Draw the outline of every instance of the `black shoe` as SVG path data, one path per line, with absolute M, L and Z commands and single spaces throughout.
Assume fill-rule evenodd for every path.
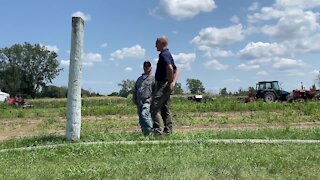
M 167 134 L 166 135 L 172 134 L 172 129 L 165 128 L 163 132 L 163 134 Z
M 162 129 L 154 129 L 154 135 L 157 135 L 155 136 L 159 135 L 159 136 L 163 134 L 164 133 L 160 130 Z

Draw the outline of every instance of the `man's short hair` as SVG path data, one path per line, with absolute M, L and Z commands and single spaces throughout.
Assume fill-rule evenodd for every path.
M 157 41 L 166 46 L 168 45 L 168 38 L 165 36 L 161 36 L 157 38 Z
M 150 61 L 145 61 L 143 64 L 144 67 L 149 66 L 147 67 L 151 66 L 151 65 Z

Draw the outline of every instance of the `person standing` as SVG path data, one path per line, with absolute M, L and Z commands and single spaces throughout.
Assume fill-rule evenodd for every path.
M 153 127 L 155 135 L 160 135 L 164 133 L 167 134 L 171 134 L 173 129 L 172 116 L 170 110 L 170 95 L 172 92 L 177 80 L 179 72 L 174 62 L 174 60 L 168 48 L 168 38 L 165 36 L 159 36 L 156 41 L 156 49 L 160 52 L 156 70 L 155 77 L 156 82 L 155 90 L 152 95 L 151 110 L 151 114 L 153 121 Z M 161 125 L 161 121 L 163 121 L 164 128 L 162 131 Z
M 143 135 L 148 135 L 153 132 L 152 131 L 152 127 L 153 125 L 151 116 L 150 111 L 151 95 L 155 85 L 155 79 L 153 75 L 151 75 L 152 67 L 150 62 L 146 60 L 143 64 L 143 68 L 144 72 L 136 81 L 133 93 L 133 99 L 134 105 L 135 103 L 137 107 L 137 111 L 139 118 L 139 122 Z

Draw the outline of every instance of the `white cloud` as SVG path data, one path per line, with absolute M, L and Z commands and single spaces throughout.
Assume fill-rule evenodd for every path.
M 111 81 L 89 81 L 83 80 L 83 84 L 87 84 L 100 85 L 112 85 L 115 84 Z
M 289 10 L 285 11 L 285 14 L 281 17 L 276 25 L 267 25 L 263 27 L 262 28 L 262 32 L 267 35 L 278 38 L 283 39 L 290 39 L 288 40 L 307 37 L 312 33 L 318 30 L 319 30 L 319 23 L 317 22 L 318 16 L 319 18 L 319 13 L 315 13 L 310 11 L 305 11 L 294 9 L 293 10 Z
M 108 47 L 108 43 L 103 43 L 99 46 L 101 46 L 101 48 L 105 48 Z
M 314 8 L 320 6 L 320 1 L 318 0 L 276 0 L 276 2 L 275 6 L 278 8 L 292 8 L 305 9 L 309 9 Z
M 266 21 L 268 20 L 277 19 L 283 16 L 284 14 L 284 12 L 280 10 L 276 9 L 275 9 L 272 7 L 263 7 L 259 13 L 255 13 L 252 15 L 248 15 L 248 20 L 251 24 L 252 23 L 258 22 L 262 20 Z
M 54 51 L 52 52 L 58 53 L 59 51 L 59 47 L 58 49 L 57 45 L 46 45 L 40 44 L 40 46 L 44 46 L 48 51 Z
M 231 79 L 227 79 L 223 82 L 228 83 L 239 83 L 242 81 L 240 79 L 236 78 L 229 78 Z
M 121 59 L 132 58 L 137 59 L 141 59 L 145 57 L 146 50 L 139 45 L 134 45 L 134 46 L 127 48 L 125 48 L 117 50 L 110 55 L 111 56 L 110 59 L 112 60 Z
M 90 52 L 91 53 L 84 54 L 83 57 L 83 66 L 90 66 L 90 67 L 94 65 L 95 62 L 101 62 L 102 60 L 102 55 L 98 53 L 94 53 Z M 60 64 L 63 66 L 69 66 L 70 62 L 70 60 L 61 60 Z
M 125 70 L 125 71 L 129 72 L 133 70 L 134 69 L 130 67 L 126 67 Z
M 289 76 L 305 76 L 305 73 L 301 72 L 290 72 L 286 75 Z
M 274 68 L 281 71 L 289 71 L 301 68 L 305 66 L 305 63 L 302 62 L 304 61 L 291 59 L 284 58 L 283 58 L 276 60 L 277 61 L 273 64 L 273 68 Z
M 315 75 L 319 75 L 320 73 L 320 71 L 318 70 L 314 70 L 310 72 L 310 74 Z
M 245 48 L 239 51 L 239 54 L 242 58 L 247 59 L 258 59 L 279 57 L 285 55 L 287 52 L 287 47 L 284 45 L 276 43 L 272 43 L 254 42 L 249 42 L 251 43 L 247 44 Z
M 176 55 L 173 55 L 174 60 L 176 65 L 182 69 L 185 69 L 190 70 L 191 68 L 191 63 L 195 61 L 196 57 L 196 54 L 192 53 L 187 54 L 185 53 L 180 53 Z
M 250 11 L 256 11 L 259 7 L 259 3 L 257 2 L 256 2 L 252 3 L 252 5 L 247 9 Z
M 155 7 L 153 10 L 149 11 L 149 14 L 161 18 L 163 13 L 167 14 L 168 15 L 177 20 L 190 19 L 202 12 L 211 12 L 216 6 L 214 0 L 196 0 L 198 1 L 192 0 L 160 0 L 160 7 Z
M 204 65 L 206 68 L 216 70 L 224 70 L 228 69 L 228 65 L 221 64 L 219 61 L 215 60 L 210 60 L 212 61 L 207 61 Z
M 219 58 L 217 57 L 221 58 L 230 57 L 234 55 L 232 51 L 228 50 L 224 50 L 219 48 L 210 48 L 208 47 L 207 49 L 203 49 L 204 52 L 205 50 L 205 57 L 212 58 Z M 200 49 L 201 51 L 201 47 L 199 47 Z
M 72 17 L 80 17 L 85 21 L 90 21 L 91 20 L 91 16 L 88 14 L 84 14 L 83 12 L 79 11 L 78 11 L 74 13 L 73 12 Z
M 294 48 L 294 52 L 301 53 L 320 53 L 320 34 L 315 34 L 317 35 L 310 36 L 299 40 L 291 41 L 287 42 L 289 47 L 290 46 L 293 50 Z
M 263 58 L 261 59 L 256 59 L 248 61 L 247 64 L 251 65 L 255 65 L 270 64 L 272 62 L 272 58 Z
M 252 64 L 251 65 L 247 64 L 241 64 L 237 66 L 237 69 L 244 70 L 248 70 L 259 69 L 260 67 L 260 65 Z
M 242 41 L 245 37 L 243 30 L 243 28 L 241 24 L 237 24 L 239 25 L 235 25 L 225 28 L 221 28 L 221 29 L 214 27 L 208 27 L 200 31 L 198 36 L 194 37 L 191 42 L 191 43 L 195 45 L 199 48 L 203 47 L 208 47 L 221 46 L 228 45 L 232 44 L 236 42 Z
M 84 60 L 83 65 L 86 66 L 93 66 L 95 62 L 101 62 L 102 60 L 102 55 L 98 53 L 91 53 L 91 52 L 87 54 L 84 54 Z
M 256 76 L 257 75 L 262 76 L 267 76 L 269 74 L 265 71 L 264 70 L 257 72 Z
M 238 16 L 235 15 L 230 18 L 230 22 L 234 23 L 235 24 L 239 24 L 240 21 Z
M 177 35 L 178 33 L 178 31 L 174 31 L 176 30 L 172 31 L 173 34 Z
M 68 67 L 70 63 L 70 60 L 61 60 L 60 63 L 61 66 L 65 66 Z

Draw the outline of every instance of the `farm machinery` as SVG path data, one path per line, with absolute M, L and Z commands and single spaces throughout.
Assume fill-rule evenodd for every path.
M 287 101 L 290 102 L 304 102 L 304 101 L 313 99 L 316 100 L 320 100 L 320 94 L 319 90 L 311 90 L 299 89 L 295 89 L 297 90 L 293 90 L 291 94 L 287 97 Z
M 200 102 L 203 100 L 203 97 L 200 93 L 199 95 L 195 95 L 187 97 L 188 100 Z
M 17 108 L 21 108 L 26 109 L 32 108 L 32 105 L 29 104 L 25 101 L 26 100 L 20 97 L 9 97 L 4 101 L 7 103 Z
M 315 90 L 307 90 L 302 86 L 301 85 L 301 89 L 298 89 L 294 90 L 290 93 L 281 89 L 278 81 L 261 81 L 256 84 L 256 91 L 251 93 L 249 93 L 248 97 L 245 98 L 245 102 L 249 102 L 254 100 L 257 99 L 262 99 L 266 102 L 270 103 L 271 102 L 280 101 L 295 102 L 299 102 L 312 99 L 320 100 L 320 92 Z

